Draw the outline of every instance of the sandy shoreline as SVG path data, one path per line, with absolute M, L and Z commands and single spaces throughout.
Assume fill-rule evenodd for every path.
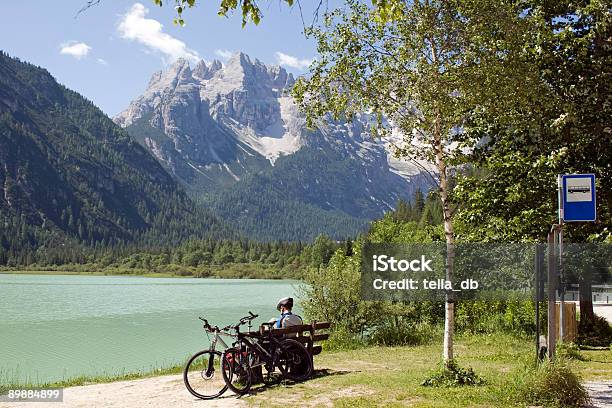
M 63 403 L 51 403 L 47 402 L 35 403 L 16 402 L 12 403 L 0 402 L 0 408 L 66 408 L 121 407 L 138 408 L 142 407 L 157 408 L 210 407 L 221 408 L 246 406 L 246 403 L 237 398 L 231 391 L 227 391 L 221 398 L 210 400 L 201 400 L 194 397 L 188 392 L 183 383 L 182 375 L 169 375 L 135 380 L 72 387 L 64 388 Z

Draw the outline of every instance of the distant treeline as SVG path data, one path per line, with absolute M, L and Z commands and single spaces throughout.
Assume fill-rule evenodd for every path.
M 8 269 L 53 270 L 99 272 L 118 274 L 170 273 L 179 275 L 205 277 L 209 276 L 247 278 L 301 278 L 308 268 L 317 268 L 325 266 L 335 251 L 342 248 L 347 256 L 352 255 L 353 237 L 345 240 L 334 240 L 325 235 L 320 235 L 312 242 L 260 242 L 244 239 L 221 239 L 209 238 L 198 240 L 188 240 L 176 246 L 153 246 L 143 247 L 123 245 L 106 245 L 99 243 L 90 246 L 68 241 L 63 242 L 56 247 L 38 251 L 10 252 L 3 252 L 0 245 L 0 267 Z M 430 193 L 426 196 L 418 190 L 411 202 L 399 200 L 395 211 L 390 212 L 385 216 L 399 223 L 415 223 L 420 226 L 441 224 L 442 219 L 440 207 L 435 193 Z

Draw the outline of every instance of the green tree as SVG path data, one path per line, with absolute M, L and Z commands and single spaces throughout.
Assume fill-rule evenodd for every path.
M 331 257 L 336 249 L 336 244 L 327 236 L 322 234 L 317 237 L 312 245 L 309 249 L 309 264 L 317 268 L 322 265 L 326 265 L 329 261 Z
M 415 192 L 414 197 L 414 207 L 417 214 L 419 216 L 422 214 L 425 204 L 424 196 L 422 191 L 419 189 Z
M 404 135 L 404 143 L 396 149 L 396 154 L 412 160 L 429 163 L 432 177 L 436 182 L 442 210 L 447 248 L 446 279 L 452 281 L 454 265 L 454 249 L 453 208 L 450 196 L 452 165 L 461 156 L 459 147 L 472 147 L 478 141 L 461 132 L 461 127 L 469 113 L 476 110 L 504 110 L 504 102 L 510 100 L 513 105 L 521 98 L 516 89 L 532 91 L 530 65 L 523 63 L 520 52 L 521 39 L 526 30 L 525 20 L 520 18 L 521 10 L 509 3 L 480 0 L 468 1 L 408 1 L 390 0 L 385 8 L 372 8 L 355 1 L 347 1 L 348 10 L 335 10 L 325 16 L 323 25 L 307 31 L 316 38 L 319 56 L 311 69 L 311 77 L 299 79 L 294 89 L 294 95 L 305 112 L 309 126 L 316 126 L 317 121 L 330 115 L 334 120 L 351 119 L 368 111 L 373 119 L 372 132 L 376 135 L 387 135 L 393 127 Z M 444 363 L 453 360 L 454 300 L 449 292 L 445 305 Z
M 413 209 L 410 203 L 407 203 L 404 199 L 399 199 L 396 208 L 394 212 L 394 217 L 395 221 L 407 221 L 412 220 L 413 214 Z
M 595 173 L 597 177 L 597 204 L 598 222 L 566 224 L 564 234 L 569 242 L 603 241 L 612 239 L 612 168 L 610 160 L 612 156 L 612 97 L 610 77 L 612 73 L 612 19 L 609 2 L 596 0 L 581 2 L 564 1 L 533 1 L 525 17 L 529 21 L 531 34 L 525 37 L 524 48 L 526 55 L 536 66 L 540 81 L 546 85 L 537 103 L 533 103 L 531 109 L 510 111 L 511 120 L 499 121 L 499 112 L 483 112 L 472 117 L 465 130 L 486 137 L 488 141 L 475 150 L 471 160 L 477 167 L 476 171 L 459 179 L 456 198 L 463 203 L 458 215 L 462 239 L 479 241 L 543 242 L 552 224 L 557 223 L 557 175 L 564 173 Z M 589 321 L 593 316 L 589 284 L 581 284 L 581 320 Z

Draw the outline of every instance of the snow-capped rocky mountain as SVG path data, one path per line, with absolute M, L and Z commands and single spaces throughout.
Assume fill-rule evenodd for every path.
M 326 232 L 336 236 L 352 234 L 367 221 L 392 208 L 400 197 L 410 198 L 416 188 L 424 188 L 424 177 L 412 165 L 392 158 L 384 144 L 370 137 L 366 120 L 356 120 L 351 123 L 330 121 L 317 131 L 306 130 L 305 120 L 289 93 L 295 79 L 281 67 L 267 65 L 242 53 L 236 53 L 224 64 L 216 60 L 208 64 L 202 60 L 192 69 L 187 61 L 180 59 L 167 69 L 153 75 L 145 92 L 113 119 L 153 153 L 164 166 L 194 194 L 216 209 L 220 215 L 235 220 L 248 235 L 264 234 L 263 238 L 307 239 L 319 232 Z M 277 232 L 265 233 L 274 229 L 274 220 L 286 223 L 295 211 L 306 217 L 302 222 L 292 222 Z

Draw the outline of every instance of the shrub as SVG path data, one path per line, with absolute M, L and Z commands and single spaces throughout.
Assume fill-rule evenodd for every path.
M 520 374 L 515 380 L 515 386 L 510 394 L 514 400 L 527 404 L 534 405 L 541 405 L 549 407 L 581 407 L 591 403 L 587 392 L 580 382 L 580 378 L 561 360 L 554 363 L 546 363 L 536 368 L 531 368 Z
M 607 347 L 612 345 L 612 327 L 605 318 L 595 315 L 594 315 L 592 319 L 586 321 L 580 320 L 578 327 L 578 343 L 582 345 L 599 346 Z
M 333 330 L 330 334 L 329 340 L 325 341 L 323 345 L 324 349 L 328 351 L 333 350 L 352 350 L 362 348 L 366 345 L 363 340 L 360 336 L 349 332 L 343 328 Z
M 445 387 L 452 387 L 468 385 L 484 385 L 484 380 L 475 373 L 472 368 L 464 369 L 458 366 L 455 360 L 451 360 L 442 368 L 432 373 L 420 384 L 424 386 Z
M 336 329 L 345 331 L 352 334 L 360 334 L 365 332 L 379 321 L 380 317 L 384 315 L 381 308 L 380 302 L 367 302 L 362 300 L 360 294 L 360 246 L 355 246 L 355 253 L 352 257 L 346 256 L 342 250 L 337 250 L 331 258 L 327 267 L 309 269 L 305 276 L 305 284 L 300 289 L 301 306 L 307 318 L 311 320 L 328 321 L 332 323 Z

